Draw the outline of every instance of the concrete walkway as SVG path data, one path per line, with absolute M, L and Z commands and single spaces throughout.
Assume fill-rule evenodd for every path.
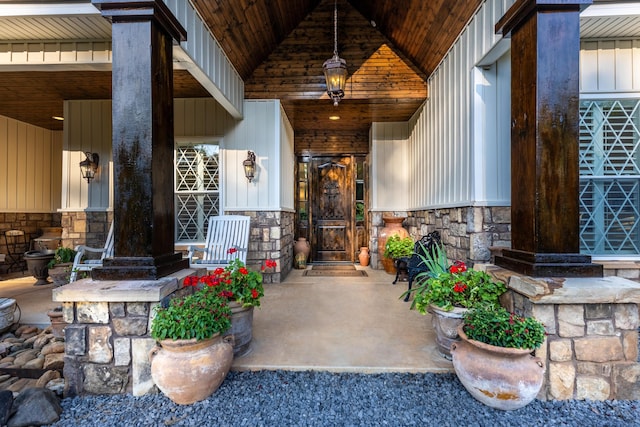
M 452 364 L 438 353 L 429 317 L 410 310 L 409 305 L 399 298 L 406 289 L 406 283 L 390 284 L 395 277 L 380 270 L 365 269 L 368 277 L 305 277 L 302 270 L 293 270 L 282 284 L 267 284 L 261 307 L 254 310 L 253 342 L 249 353 L 234 360 L 233 370 L 257 370 L 270 369 L 297 370 L 318 370 L 338 372 L 453 372 Z M 15 298 L 22 312 L 20 323 L 44 327 L 50 323 L 46 312 L 58 305 L 50 300 L 52 285 L 34 286 L 35 278 L 18 274 L 5 281 L 0 276 L 0 297 Z

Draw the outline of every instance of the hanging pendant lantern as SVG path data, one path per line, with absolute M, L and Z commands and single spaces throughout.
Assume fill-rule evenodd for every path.
M 346 61 L 339 57 L 337 50 L 337 0 L 334 3 L 334 56 L 323 63 L 323 69 L 326 81 L 327 93 L 332 100 L 335 106 L 337 106 L 339 102 L 344 96 L 344 90 L 346 85 L 347 73 Z

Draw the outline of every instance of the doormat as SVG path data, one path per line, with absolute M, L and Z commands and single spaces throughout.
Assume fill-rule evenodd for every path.
M 352 264 L 315 264 L 311 266 L 313 270 L 355 270 L 355 266 Z

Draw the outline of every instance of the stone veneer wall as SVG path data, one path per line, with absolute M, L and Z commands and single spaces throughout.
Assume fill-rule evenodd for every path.
M 113 211 L 78 211 L 76 212 L 63 212 L 61 222 L 63 229 L 63 245 L 67 247 L 74 247 L 78 245 L 84 245 L 96 248 L 104 247 L 111 223 L 113 219 Z
M 32 238 L 42 235 L 42 227 L 61 227 L 61 214 L 57 213 L 4 213 L 0 212 L 0 234 L 3 234 L 0 238 L 0 254 L 7 254 L 8 252 L 5 244 L 4 233 L 6 230 L 17 229 L 24 231 L 29 244 Z M 0 265 L 0 271 L 4 271 L 2 263 Z
M 452 260 L 457 259 L 472 263 L 480 263 L 489 262 L 491 255 L 490 248 L 494 246 L 505 246 L 510 247 L 511 238 L 510 225 L 510 207 L 458 207 L 458 208 L 436 209 L 422 211 L 400 212 L 372 212 L 369 217 L 371 265 L 378 269 L 382 269 L 377 248 L 377 237 L 380 229 L 384 227 L 383 216 L 406 216 L 403 226 L 415 241 L 432 231 L 439 230 L 448 256 Z
M 195 270 L 187 269 L 156 281 L 102 282 L 85 279 L 53 290 L 53 300 L 63 304 L 63 318 L 68 324 L 65 329 L 65 356 L 64 363 L 65 397 L 88 394 L 118 394 L 129 393 L 137 396 L 157 392 L 150 373 L 149 351 L 156 345 L 155 340 L 149 335 L 155 306 L 167 303 L 172 298 L 192 292 L 192 287 L 182 288 L 184 277 L 195 274 Z
M 525 316 L 533 316 L 542 322 L 548 335 L 546 341 L 534 354 L 544 361 L 546 369 L 544 384 L 537 398 L 558 400 L 577 399 L 583 400 L 640 399 L 640 364 L 638 348 L 640 285 L 627 279 L 616 277 L 603 278 L 535 279 L 492 266 L 486 269 L 493 277 L 508 284 L 509 289 L 502 299 L 503 305 L 509 310 Z
M 233 211 L 225 214 L 244 215 L 251 216 L 249 250 L 247 257 L 247 265 L 259 272 L 265 259 L 275 260 L 277 265 L 272 273 L 263 273 L 263 280 L 265 284 L 282 282 L 293 268 L 294 220 L 295 216 L 294 212 L 276 211 Z

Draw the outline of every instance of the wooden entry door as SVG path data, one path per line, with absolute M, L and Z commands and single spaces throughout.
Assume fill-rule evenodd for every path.
M 321 262 L 334 261 L 353 261 L 352 257 L 353 249 L 352 245 L 353 235 L 352 210 L 353 191 L 353 162 L 351 157 L 332 157 L 314 158 L 311 163 L 312 201 L 312 240 L 313 260 Z

